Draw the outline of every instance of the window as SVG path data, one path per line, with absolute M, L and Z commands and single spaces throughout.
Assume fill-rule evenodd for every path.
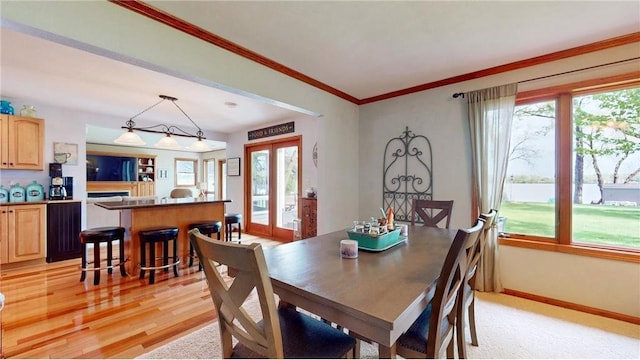
M 175 158 L 175 182 L 176 186 L 181 187 L 196 186 L 197 172 L 197 160 L 193 159 L 187 159 Z
M 203 169 L 204 171 L 203 176 L 203 180 L 206 184 L 207 194 L 215 195 L 216 186 L 216 182 L 215 169 L 216 163 L 215 159 L 205 159 L 203 165 Z
M 515 111 L 512 130 L 510 156 L 498 225 L 506 240 L 502 243 L 513 244 L 519 240 L 532 241 L 550 246 L 561 245 L 590 250 L 584 254 L 593 254 L 604 251 L 635 254 L 640 253 L 640 80 L 627 81 L 626 87 L 590 84 L 588 91 L 566 87 L 555 93 L 538 91 L 538 95 L 520 94 Z

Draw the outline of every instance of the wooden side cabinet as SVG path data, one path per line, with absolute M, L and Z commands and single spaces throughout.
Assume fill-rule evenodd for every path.
M 301 215 L 302 219 L 301 234 L 302 239 L 313 237 L 317 236 L 317 198 L 301 198 Z
M 5 169 L 40 170 L 44 170 L 44 154 L 43 150 L 44 136 L 44 120 L 35 118 L 9 115 L 0 115 L 0 168 Z
M 137 196 L 154 196 L 156 195 L 155 188 L 155 182 L 145 181 L 139 181 L 137 184 Z
M 7 244 L 3 245 L 7 255 L 2 255 L 1 259 L 9 263 L 46 258 L 46 204 L 26 204 L 26 205 L 0 206 L 0 234 L 3 239 L 7 239 Z
M 47 245 L 46 262 L 54 262 L 76 258 L 80 258 L 82 254 L 82 247 L 79 238 L 79 234 L 81 230 L 81 201 L 62 201 L 60 202 L 50 202 L 47 206 Z

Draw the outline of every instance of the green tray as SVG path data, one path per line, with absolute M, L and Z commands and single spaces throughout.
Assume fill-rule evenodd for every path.
M 404 237 L 400 237 L 400 228 L 396 228 L 395 230 L 387 232 L 386 234 L 378 235 L 369 235 L 368 233 L 354 232 L 348 229 L 347 231 L 350 240 L 357 240 L 359 249 L 374 251 L 382 251 L 394 246 L 407 239 Z

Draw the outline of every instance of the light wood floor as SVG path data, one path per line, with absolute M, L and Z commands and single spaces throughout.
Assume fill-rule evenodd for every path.
M 110 276 L 103 270 L 100 285 L 93 286 L 93 274 L 88 274 L 85 282 L 80 282 L 79 259 L 65 261 L 10 270 L 2 269 L 0 276 L 0 291 L 6 296 L 6 305 L 0 314 L 2 318 L 2 351 L 5 358 L 133 358 L 208 324 L 216 319 L 216 313 L 208 292 L 204 273 L 197 271 L 197 266 L 181 269 L 179 278 L 174 277 L 171 273 L 156 272 L 156 284 L 148 285 L 148 279 L 140 280 L 136 277 L 122 278 L 117 270 Z M 269 247 L 277 243 L 243 234 L 243 243 L 258 241 Z

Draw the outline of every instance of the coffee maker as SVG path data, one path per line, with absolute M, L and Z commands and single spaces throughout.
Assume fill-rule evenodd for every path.
M 73 177 L 62 177 L 62 164 L 58 163 L 50 163 L 49 168 L 50 183 L 49 192 L 49 200 L 63 200 L 72 198 L 73 188 Z

